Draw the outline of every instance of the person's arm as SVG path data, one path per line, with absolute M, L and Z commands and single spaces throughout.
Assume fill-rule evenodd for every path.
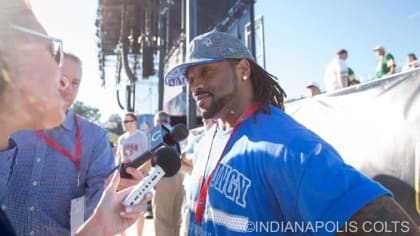
M 181 156 L 181 166 L 182 170 L 186 173 L 191 174 L 193 166 L 192 160 L 192 156 L 193 154 L 185 152 L 183 152 Z
M 336 222 L 337 225 L 333 232 L 342 232 L 347 233 L 362 229 L 354 229 L 354 223 L 350 219 L 358 219 L 359 214 L 357 214 L 360 209 L 367 209 L 372 212 L 364 216 L 380 217 L 382 215 L 387 216 L 390 210 L 396 208 L 388 208 L 383 205 L 385 202 L 378 204 L 378 199 L 391 199 L 392 193 L 381 185 L 361 173 L 352 167 L 344 163 L 338 153 L 328 143 L 310 141 L 306 142 L 301 139 L 297 139 L 284 154 L 287 157 L 289 168 L 284 168 L 285 174 L 279 175 L 288 177 L 286 186 L 291 186 L 290 191 L 291 195 L 296 194 L 290 204 L 297 204 L 290 209 L 297 209 L 298 218 L 324 224 L 324 226 L 318 228 L 318 232 L 325 235 L 332 233 L 331 229 L 325 228 L 326 222 Z M 279 182 L 276 178 L 274 170 L 267 170 L 271 175 L 267 177 L 274 183 L 273 189 L 284 202 L 289 200 L 282 195 L 284 188 L 275 189 Z M 401 211 L 395 211 L 394 220 L 407 219 L 407 217 L 399 217 L 398 215 Z M 272 163 L 268 163 L 267 168 L 274 165 Z M 377 207 L 376 212 L 372 206 Z M 356 227 L 361 227 L 361 225 L 356 225 Z
M 389 54 L 388 53 L 386 57 L 387 61 L 387 65 L 390 69 L 388 73 L 386 74 L 389 75 L 394 74 L 395 72 L 395 67 L 396 67 L 393 56 Z
M 181 167 L 183 171 L 189 174 L 191 174 L 193 167 L 193 163 L 194 153 L 196 150 L 199 142 L 204 134 L 205 133 L 201 133 L 196 135 L 191 138 L 189 138 L 188 142 L 183 151 L 181 155 Z
M 151 160 L 149 160 L 139 167 L 139 171 L 140 170 L 142 174 L 148 173 L 152 167 Z M 149 146 L 148 137 L 143 131 L 142 133 L 144 134 L 142 140 L 140 144 L 141 144 L 141 148 L 142 148 L 144 152 L 149 151 Z
M 92 151 L 91 156 L 85 158 L 89 158 L 89 168 L 87 172 L 86 181 L 86 187 L 85 191 L 86 199 L 86 215 L 87 217 L 91 215 L 99 200 L 104 190 L 104 183 L 108 173 L 114 168 L 115 164 L 115 159 L 111 148 L 105 132 L 102 130 L 100 130 L 100 135 L 95 136 L 96 142 L 92 143 Z
M 410 236 L 419 235 L 419 231 L 416 224 L 408 215 L 398 203 L 389 196 L 384 195 L 377 198 L 365 206 L 353 215 L 347 223 L 352 227 L 346 229 L 342 228 L 339 233 L 336 234 L 337 236 L 352 235 L 362 236 L 367 235 L 371 236 L 376 235 L 382 235 L 387 234 L 382 230 L 382 226 L 386 227 L 390 234 L 391 235 L 399 235 Z
M 390 72 L 389 70 L 388 75 L 394 74 L 395 72 L 395 66 L 391 66 L 390 68 Z
M 348 68 L 344 62 L 344 61 L 339 60 L 340 73 L 340 77 L 338 83 L 339 88 L 341 89 L 347 87 L 348 73 Z
M 122 163 L 122 147 L 123 149 L 121 142 L 121 136 L 120 136 L 117 141 L 116 154 L 115 159 L 116 157 L 116 165 L 120 165 L 118 164 Z
M 118 147 L 115 154 L 115 165 L 118 165 L 122 163 L 122 158 L 118 149 Z
M 339 83 L 339 88 L 345 88 L 347 86 L 347 82 L 345 81 L 347 81 L 347 77 L 345 76 L 340 76 Z

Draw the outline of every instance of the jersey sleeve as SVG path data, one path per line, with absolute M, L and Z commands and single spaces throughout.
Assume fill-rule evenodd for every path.
M 319 222 L 333 222 L 339 226 L 338 229 L 358 211 L 371 201 L 382 195 L 387 194 L 391 195 L 390 192 L 378 183 L 368 178 L 352 167 L 344 163 L 340 156 L 330 145 L 320 143 L 315 146 L 313 153 L 309 154 L 304 167 L 297 192 L 297 207 L 302 219 L 316 223 Z

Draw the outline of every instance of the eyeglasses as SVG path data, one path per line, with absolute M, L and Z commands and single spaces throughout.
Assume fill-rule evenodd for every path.
M 123 123 L 125 124 L 136 121 L 134 120 L 124 120 Z
M 60 68 L 62 65 L 64 55 L 63 50 L 63 45 L 62 40 L 52 37 L 49 36 L 36 31 L 12 24 L 13 25 L 9 25 L 10 27 L 11 28 L 16 30 L 22 32 L 37 36 L 46 39 L 50 40 L 52 42 L 50 50 L 52 55 L 54 59 L 57 63 Z

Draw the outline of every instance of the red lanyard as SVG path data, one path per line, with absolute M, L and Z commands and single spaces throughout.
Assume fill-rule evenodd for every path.
M 222 153 L 213 169 L 207 178 L 204 183 L 204 177 L 199 186 L 199 193 L 195 211 L 195 217 L 194 219 L 195 223 L 201 223 L 207 199 L 208 188 L 213 174 L 222 159 L 223 155 L 226 150 L 227 145 L 235 132 L 237 128 L 241 123 L 242 121 L 246 119 L 253 114 L 258 108 L 258 104 L 255 102 L 250 104 L 247 108 L 235 122 L 233 126 L 233 129 L 223 150 Z M 208 154 L 208 159 L 210 158 L 210 154 L 211 148 L 210 146 L 209 156 Z M 212 145 L 215 136 L 214 134 L 213 136 Z M 206 167 L 204 171 L 204 175 L 207 168 L 207 164 Z
M 40 130 L 38 130 L 34 131 L 36 135 L 40 138 L 48 145 L 74 162 L 75 166 L 78 172 L 80 169 L 81 145 L 80 129 L 79 124 L 79 120 L 76 114 L 74 114 L 74 120 L 76 128 L 75 137 L 75 153 L 74 155 L 66 149 L 44 133 Z

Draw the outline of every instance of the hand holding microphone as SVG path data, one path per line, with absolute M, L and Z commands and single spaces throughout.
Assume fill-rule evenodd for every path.
M 179 170 L 181 166 L 181 161 L 178 154 L 172 148 L 168 147 L 163 147 L 158 149 L 152 157 L 152 163 L 153 167 L 151 169 L 141 182 L 137 185 L 134 188 L 123 201 L 123 205 L 127 206 L 131 206 L 139 203 L 143 199 L 144 195 L 152 189 L 162 177 L 170 177 L 176 174 Z

